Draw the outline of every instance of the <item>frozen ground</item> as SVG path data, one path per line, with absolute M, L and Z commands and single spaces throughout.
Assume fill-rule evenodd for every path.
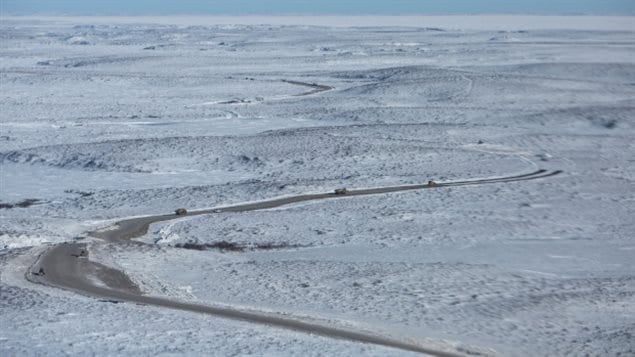
M 613 31 L 524 29 L 501 23 L 500 30 L 453 30 L 461 26 L 453 22 L 439 28 L 222 25 L 194 26 L 99 21 L 4 18 L 1 26 L 0 241 L 2 260 L 0 342 L 8 354 L 134 354 L 215 352 L 220 355 L 241 354 L 396 354 L 400 352 L 219 319 L 128 304 L 111 304 L 23 282 L 20 271 L 44 244 L 71 240 L 118 218 L 171 212 L 175 207 L 204 208 L 344 187 L 370 187 L 523 174 L 537 169 L 564 170 L 564 174 L 543 180 L 429 190 L 301 204 L 272 210 L 191 217 L 153 225 L 143 240 L 154 246 L 90 244 L 91 258 L 124 270 L 147 294 L 303 316 L 419 340 L 432 339 L 458 342 L 504 355 L 629 355 L 635 353 L 635 268 L 633 264 L 635 221 L 635 123 L 635 38 L 632 27 Z M 331 90 L 313 94 L 311 84 L 331 86 Z M 69 325 L 78 332 L 62 338 Z M 183 245 L 208 249 L 183 249 Z
M 339 354 L 384 356 L 405 354 L 391 349 L 335 340 L 229 320 L 217 319 L 198 314 L 93 299 L 49 288 L 24 286 L 17 268 L 25 269 L 30 262 L 14 258 L 19 251 L 9 253 L 4 252 L 0 259 L 3 275 L 3 280 L 0 292 L 0 310 L 3 320 L 0 333 L 0 352 L 3 356 L 116 355 L 217 355 L 221 356 L 240 355 L 335 355 Z

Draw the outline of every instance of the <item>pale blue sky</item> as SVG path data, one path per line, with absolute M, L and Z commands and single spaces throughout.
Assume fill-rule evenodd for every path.
M 3 14 L 66 14 L 77 15 L 96 14 L 105 15 L 208 14 L 246 15 L 254 14 L 263 15 L 290 14 L 330 14 L 353 15 L 371 14 L 375 15 L 424 14 L 468 14 L 481 13 L 492 14 L 496 13 L 515 14 L 570 14 L 635 15 L 635 0 L 275 0 L 271 1 L 257 0 L 0 0 Z

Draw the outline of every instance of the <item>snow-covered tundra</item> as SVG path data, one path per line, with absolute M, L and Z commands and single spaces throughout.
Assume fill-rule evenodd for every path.
M 568 30 L 462 30 L 459 21 L 438 27 L 353 27 L 254 25 L 159 25 L 137 21 L 7 18 L 1 22 L 0 171 L 0 355 L 123 354 L 402 355 L 409 351 L 182 311 L 132 304 L 31 283 L 25 279 L 37 257 L 49 247 L 66 241 L 86 241 L 90 259 L 125 273 L 145 295 L 282 316 L 394 338 L 457 354 L 510 355 L 631 355 L 635 353 L 635 37 L 633 28 L 600 31 L 581 28 L 577 19 Z M 425 183 L 430 179 L 442 185 L 429 189 L 305 202 L 264 210 L 191 215 L 191 211 L 303 194 Z M 172 213 L 183 206 L 188 213 L 153 225 L 137 244 L 93 239 L 86 233 L 129 217 Z M 539 179 L 444 188 L 444 182 L 523 175 L 541 169 L 563 173 Z

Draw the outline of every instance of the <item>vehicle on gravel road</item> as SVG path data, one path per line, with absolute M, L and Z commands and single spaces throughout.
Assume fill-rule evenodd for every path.
M 344 195 L 348 193 L 346 192 L 348 192 L 346 188 L 338 188 L 340 189 L 335 189 L 334 192 L 335 195 Z
M 184 208 L 179 208 L 175 210 L 175 214 L 178 215 L 185 215 L 187 214 L 187 210 Z

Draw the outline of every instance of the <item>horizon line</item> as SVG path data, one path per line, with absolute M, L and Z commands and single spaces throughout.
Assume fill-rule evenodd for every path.
M 251 13 L 240 14 L 226 13 L 177 13 L 173 14 L 161 13 L 75 13 L 53 12 L 30 13 L 16 12 L 0 12 L 0 16 L 13 16 L 18 17 L 39 16 L 74 17 L 146 17 L 150 16 L 171 17 L 187 16 L 198 17 L 304 17 L 302 16 L 311 17 L 423 17 L 474 16 L 521 16 L 544 17 L 573 17 L 577 16 L 596 17 L 635 17 L 635 12 L 626 14 L 612 13 L 585 13 L 581 12 L 569 13 L 518 13 L 514 12 L 506 13 L 493 12 L 471 13 L 419 13 L 385 14 L 367 13 L 357 14 L 329 13 L 281 13 L 277 14 L 273 13 L 269 14 Z

